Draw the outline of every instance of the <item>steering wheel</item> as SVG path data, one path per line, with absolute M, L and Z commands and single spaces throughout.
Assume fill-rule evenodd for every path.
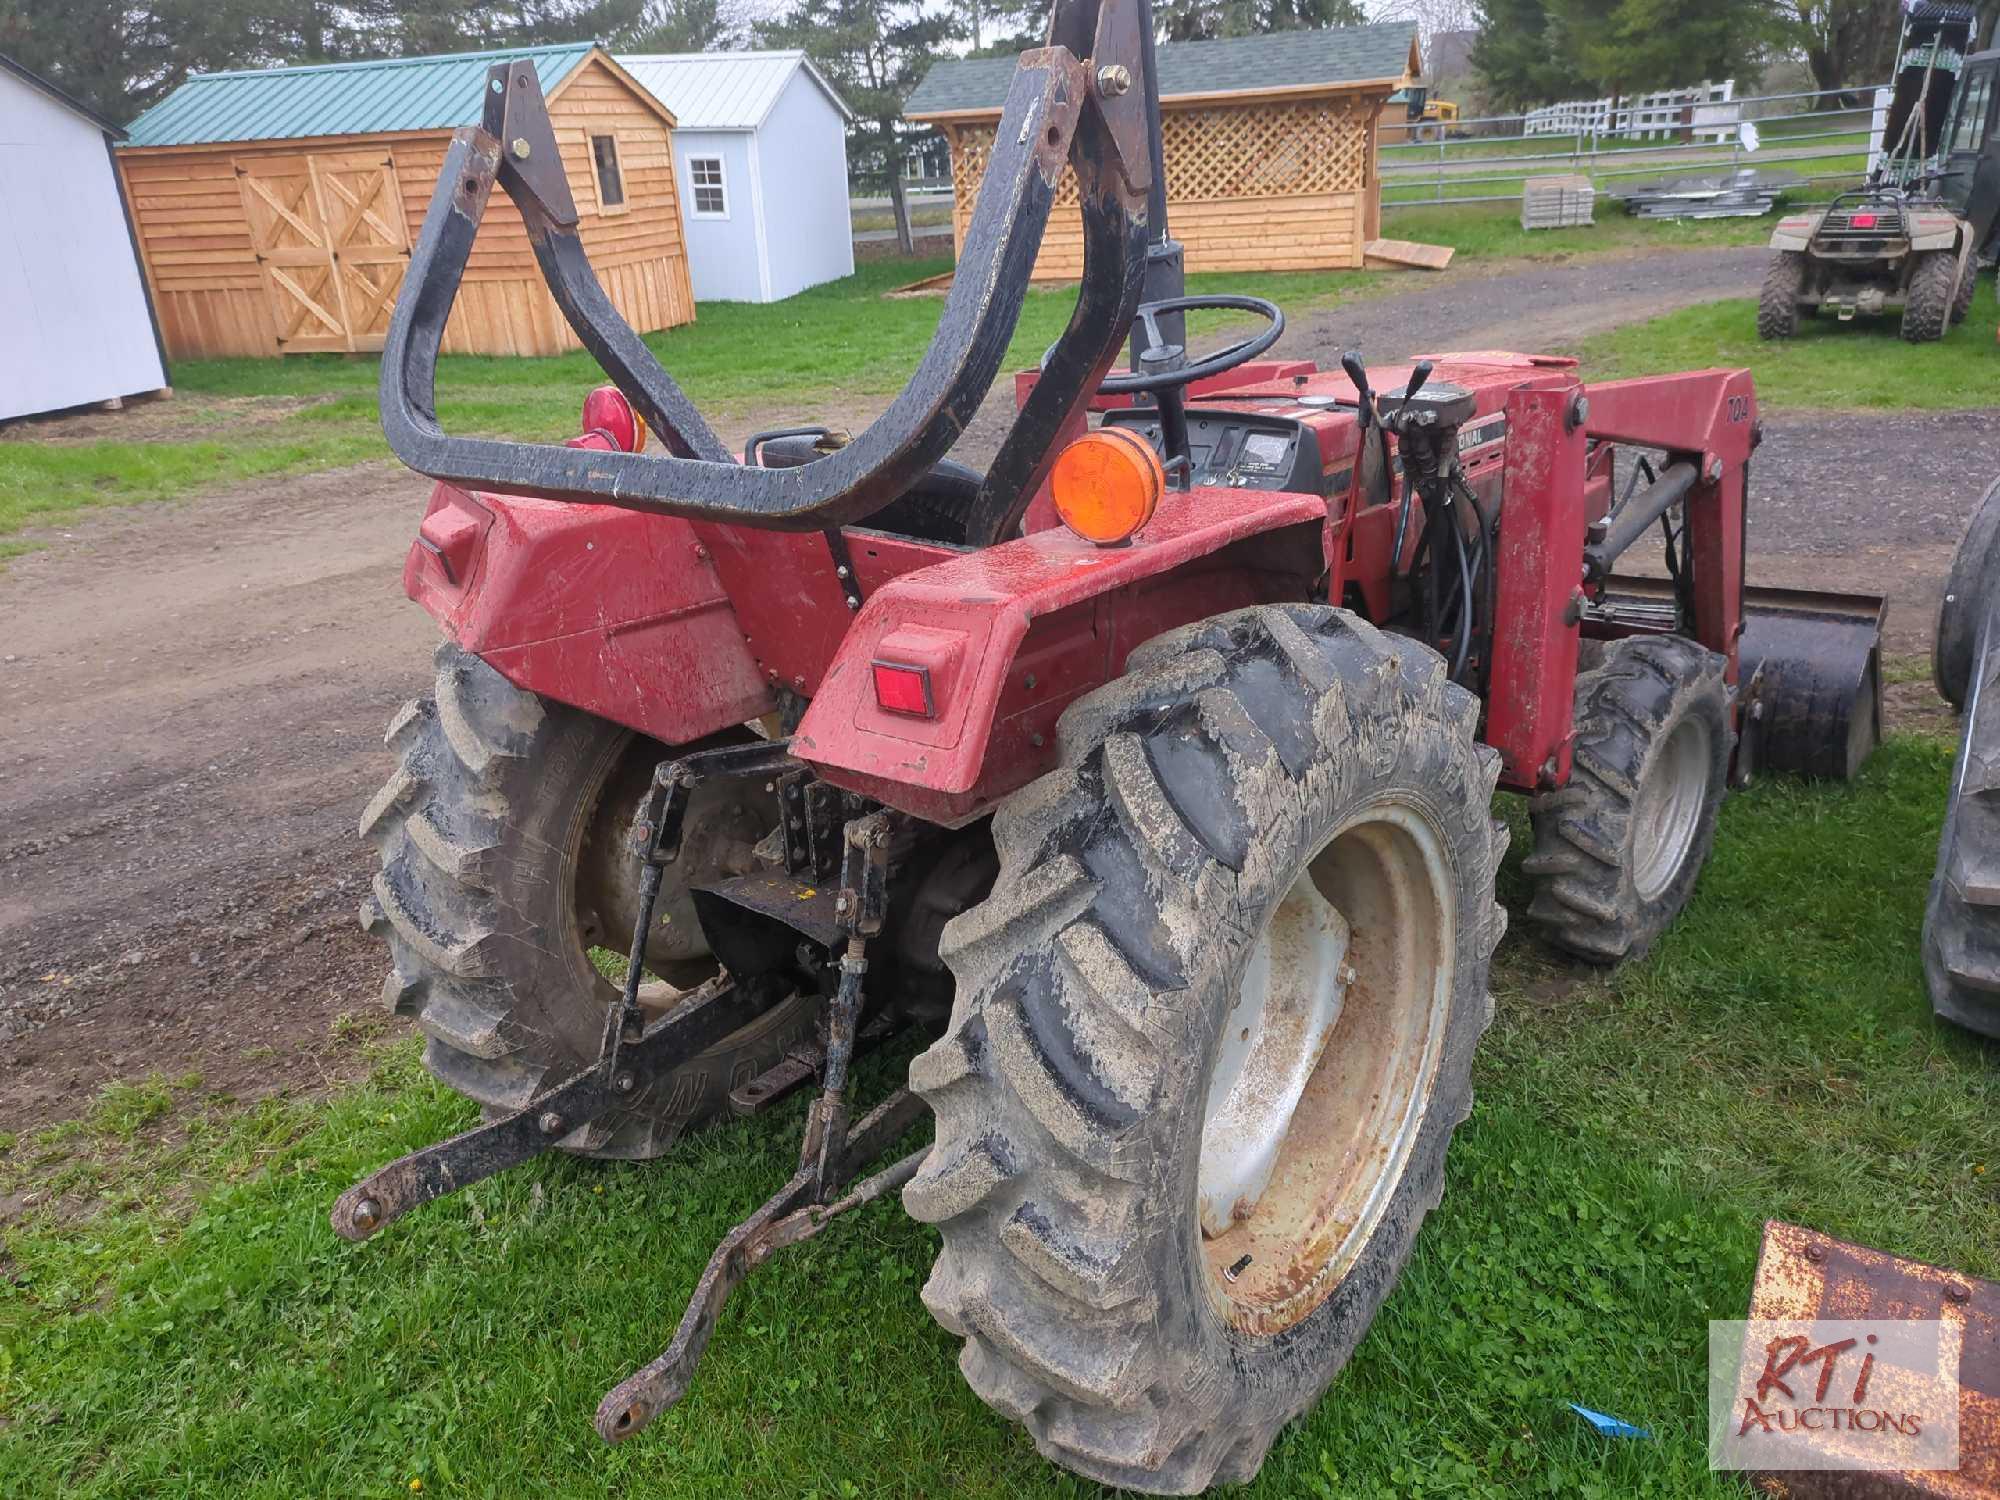
M 1158 392 L 1224 373 L 1267 351 L 1283 333 L 1286 320 L 1280 307 L 1264 298 L 1239 295 L 1204 295 L 1172 298 L 1141 304 L 1135 311 L 1135 323 L 1145 330 L 1145 342 L 1139 355 L 1140 371 L 1108 375 L 1098 383 L 1098 391 L 1107 394 L 1133 394 Z M 1164 341 L 1157 322 L 1160 317 L 1200 310 L 1257 312 L 1267 320 L 1267 326 L 1254 335 L 1192 363 L 1184 363 L 1184 346 Z

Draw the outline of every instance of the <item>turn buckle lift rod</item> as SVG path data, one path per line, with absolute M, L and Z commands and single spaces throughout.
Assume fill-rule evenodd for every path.
M 689 1059 L 755 1019 L 776 997 L 739 984 L 725 973 L 683 996 L 666 1015 L 648 1021 L 638 1001 L 645 947 L 665 870 L 678 860 L 690 793 L 706 779 L 771 777 L 794 766 L 786 740 L 697 753 L 659 765 L 631 839 L 642 866 L 638 908 L 622 996 L 607 1012 L 599 1058 L 512 1113 L 390 1163 L 341 1194 L 330 1215 L 334 1231 L 351 1242 L 366 1239 L 409 1211 L 527 1160 L 578 1134 Z M 894 815 L 878 810 L 845 824 L 836 915 L 846 939 L 835 993 L 824 1003 L 822 1089 L 808 1113 L 797 1171 L 790 1181 L 719 1243 L 665 1352 L 605 1395 L 594 1422 L 609 1443 L 631 1436 L 685 1396 L 729 1294 L 776 1251 L 814 1236 L 837 1216 L 899 1188 L 917 1172 L 925 1147 L 857 1183 L 857 1174 L 921 1120 L 925 1106 L 906 1087 L 898 1089 L 850 1127 L 848 1080 L 862 1012 L 868 940 L 882 929 Z

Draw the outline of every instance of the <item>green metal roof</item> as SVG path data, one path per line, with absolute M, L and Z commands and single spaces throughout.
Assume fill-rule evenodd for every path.
M 494 61 L 532 58 L 546 95 L 592 51 L 592 42 L 566 45 L 195 75 L 131 124 L 126 144 L 133 147 L 282 139 L 455 128 L 480 121 L 486 71 Z
M 1418 31 L 1414 22 L 1388 22 L 1355 27 L 1312 31 L 1300 30 L 1197 42 L 1164 43 L 1156 49 L 1162 99 L 1404 78 Z M 1016 58 L 943 60 L 932 67 L 904 105 L 906 117 L 1000 110 L 1016 65 Z

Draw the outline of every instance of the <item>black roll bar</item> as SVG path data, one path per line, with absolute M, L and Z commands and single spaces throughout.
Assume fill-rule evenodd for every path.
M 1025 507 L 1014 487 L 1040 481 L 1053 438 L 1107 367 L 1133 315 L 1145 253 L 1146 193 L 1154 185 L 1146 153 L 1159 127 L 1123 99 L 1131 80 L 1144 81 L 1139 29 L 1151 22 L 1146 0 L 1057 0 L 1051 39 L 1093 38 L 1091 65 L 1059 43 L 1021 55 L 937 332 L 909 383 L 881 416 L 847 445 L 804 466 L 772 469 L 740 465 L 602 290 L 583 250 L 576 213 L 532 62 L 519 60 L 489 69 L 483 124 L 454 133 L 384 344 L 380 394 L 384 432 L 397 456 L 418 472 L 464 487 L 801 532 L 862 520 L 900 496 L 951 448 L 985 396 L 1011 341 L 1064 163 L 1073 161 L 1084 189 L 1087 254 L 1078 310 L 1050 358 L 1055 378 L 1019 414 L 980 506 L 987 527 Z M 451 436 L 437 422 L 434 376 L 445 327 L 492 189 L 497 182 L 519 209 L 544 280 L 576 335 L 660 438 L 665 456 Z M 1100 98 L 1097 81 L 1114 65 L 1129 83 L 1116 94 Z

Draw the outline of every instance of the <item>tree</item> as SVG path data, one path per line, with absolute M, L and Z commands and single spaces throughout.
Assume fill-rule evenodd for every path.
M 1190 41 L 1297 30 L 1364 25 L 1369 18 L 1357 0 L 1159 0 L 1155 7 L 1155 23 L 1165 41 Z
M 1520 109 L 1577 96 L 1610 95 L 1614 98 L 1758 71 L 1784 29 L 1769 0 L 1480 0 L 1480 33 L 1472 52 L 1473 63 L 1496 102 Z
M 115 122 L 127 123 L 194 73 L 236 68 L 363 59 L 613 37 L 640 24 L 647 0 L 513 0 L 497 5 L 471 0 L 0 0 L 0 50 Z
M 1475 31 L 1478 26 L 1480 12 L 1477 0 L 1379 0 L 1369 8 L 1369 18 L 1375 22 L 1410 21 L 1418 26 L 1420 37 L 1426 45 L 1431 37 L 1441 32 Z
M 903 180 L 906 129 L 901 118 L 904 101 L 931 65 L 963 31 L 954 11 L 928 6 L 924 0 L 800 0 L 790 11 L 755 28 L 760 42 L 803 49 L 834 85 L 856 117 L 848 139 L 849 169 L 855 181 L 888 192 L 894 208 L 900 248 L 904 254 L 914 253 Z
M 49 80 L 100 115 L 122 125 L 177 87 L 190 73 L 231 67 L 244 57 L 242 31 L 245 21 L 237 0 L 154 0 L 150 3 L 115 3 L 111 0 L 0 0 L 0 51 Z
M 648 0 L 636 24 L 614 38 L 621 48 L 642 52 L 685 53 L 730 49 L 739 46 L 747 37 L 747 27 L 737 7 L 722 0 Z
M 1894 63 L 1901 22 L 1899 7 L 1878 0 L 1777 0 L 1777 12 L 1788 42 L 1803 54 L 1817 87 L 1828 94 L 1844 87 L 1875 85 L 1886 81 Z
M 1559 43 L 1560 31 L 1554 24 L 1543 0 L 1477 0 L 1477 37 L 1472 50 L 1472 65 L 1483 81 L 1488 95 L 1495 104 L 1514 110 L 1587 93 L 1590 84 L 1568 49 Z
M 1596 91 L 1618 97 L 1760 70 L 1777 28 L 1773 12 L 1760 0 L 1545 0 L 1555 46 L 1571 58 Z

